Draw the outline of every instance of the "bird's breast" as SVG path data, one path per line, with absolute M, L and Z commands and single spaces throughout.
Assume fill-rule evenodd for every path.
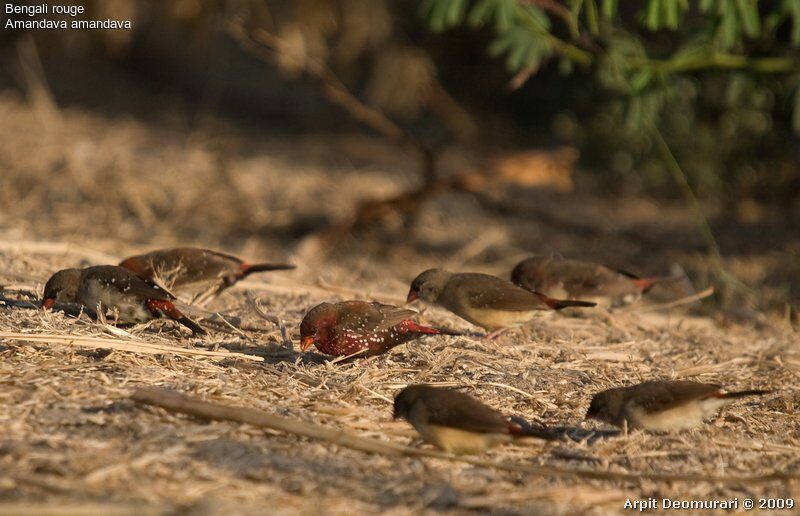
M 508 434 L 474 432 L 446 426 L 430 424 L 414 426 L 424 440 L 449 453 L 462 454 L 479 454 L 494 446 L 502 443 L 509 442 L 514 438 Z
M 567 289 L 562 281 L 554 281 L 543 284 L 540 288 L 534 289 L 552 298 L 559 299 L 571 299 L 576 293 Z
M 626 418 L 629 426 L 657 432 L 670 432 L 686 430 L 702 425 L 704 420 L 715 412 L 713 411 L 709 413 L 700 401 L 692 401 L 667 410 L 647 411 L 641 407 L 634 407 L 627 410 Z
M 78 301 L 85 306 L 94 309 L 99 305 L 101 308 L 115 311 L 118 321 L 126 323 L 135 323 L 144 322 L 153 319 L 153 315 L 139 299 L 134 295 L 122 293 L 117 289 L 104 284 L 98 280 L 88 279 L 80 288 Z
M 472 323 L 482 327 L 487 330 L 491 331 L 507 327 L 518 325 L 529 321 L 538 315 L 536 311 L 522 311 L 500 310 L 488 308 L 483 308 L 465 307 L 461 313 L 455 312 L 463 318 Z

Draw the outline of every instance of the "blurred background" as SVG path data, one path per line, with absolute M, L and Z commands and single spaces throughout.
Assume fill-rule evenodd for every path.
M 430 264 L 501 273 L 532 252 L 595 260 L 642 274 L 687 273 L 696 288 L 715 285 L 714 309 L 735 320 L 756 320 L 762 311 L 795 320 L 800 286 L 800 0 L 654 0 L 630 2 L 607 0 L 87 0 L 85 19 L 128 19 L 133 30 L 0 30 L 0 231 L 6 239 L 49 239 L 84 243 L 115 253 L 181 243 L 223 248 L 259 257 L 293 256 L 312 275 L 341 283 L 396 280 L 393 289 Z

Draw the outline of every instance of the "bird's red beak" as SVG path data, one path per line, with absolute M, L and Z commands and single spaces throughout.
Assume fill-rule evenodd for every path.
M 48 298 L 43 300 L 42 304 L 42 308 L 45 309 L 51 309 L 55 304 L 55 299 L 53 298 Z
M 314 346 L 314 337 L 312 336 L 307 336 L 302 338 L 301 342 L 300 347 L 302 351 L 307 351 L 313 344 Z
M 406 303 L 409 303 L 415 300 L 419 299 L 419 297 L 418 293 L 412 290 L 410 290 L 407 297 Z

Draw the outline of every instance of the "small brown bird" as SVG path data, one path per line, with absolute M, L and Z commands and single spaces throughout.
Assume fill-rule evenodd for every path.
M 109 309 L 117 312 L 117 321 L 124 323 L 138 323 L 165 316 L 182 324 L 197 334 L 206 334 L 205 330 L 178 310 L 172 302 L 174 297 L 159 287 L 150 284 L 125 268 L 114 266 L 97 266 L 84 269 L 65 269 L 54 274 L 45 285 L 42 307 L 47 309 L 52 307 L 56 302 L 64 303 L 75 302 L 91 309 Z
M 536 431 L 526 428 L 469 395 L 450 389 L 421 384 L 407 386 L 395 396 L 393 415 L 395 419 L 402 418 L 408 421 L 424 440 L 449 453 L 466 454 L 481 453 L 494 446 L 522 437 L 537 437 L 548 438 Z
M 420 299 L 440 305 L 467 321 L 491 331 L 527 322 L 539 311 L 556 310 L 568 307 L 593 307 L 596 303 L 576 300 L 562 300 L 550 298 L 541 293 L 528 291 L 509 282 L 488 274 L 472 273 L 452 273 L 439 269 L 430 269 L 420 274 L 413 280 L 406 302 Z
M 335 303 L 322 303 L 309 310 L 301 324 L 301 348 L 304 352 L 314 344 L 320 352 L 337 356 L 346 356 L 359 352 L 363 352 L 362 356 L 371 356 L 384 353 L 397 346 L 425 335 L 458 335 L 458 333 L 447 330 L 423 326 L 410 319 L 418 312 L 384 304 L 354 300 Z
M 46 309 L 50 309 L 57 303 L 63 304 L 70 303 L 77 303 L 77 294 L 81 279 L 82 269 L 70 268 L 58 271 L 49 278 L 45 285 L 43 297 L 42 308 Z
M 720 385 L 685 381 L 650 381 L 635 385 L 607 390 L 594 395 L 585 417 L 603 421 L 620 427 L 637 428 L 657 432 L 681 431 L 702 425 L 705 420 L 714 416 L 719 409 L 742 397 L 768 394 L 770 390 L 749 390 L 729 393 L 722 390 Z
M 171 288 L 179 288 L 200 283 L 213 283 L 218 284 L 217 294 L 240 280 L 253 273 L 267 271 L 295 269 L 294 265 L 284 264 L 258 263 L 250 264 L 237 257 L 212 250 L 188 247 L 181 247 L 154 251 L 124 259 L 119 265 L 150 281 L 160 278 Z
M 637 300 L 656 284 L 669 278 L 659 277 L 639 278 L 622 271 L 617 271 L 597 263 L 567 259 L 553 259 L 542 257 L 533 257 L 522 261 L 512 270 L 511 281 L 515 284 L 532 291 L 541 292 L 549 296 L 561 297 L 569 299 L 586 299 L 606 304 L 617 305 L 628 304 Z

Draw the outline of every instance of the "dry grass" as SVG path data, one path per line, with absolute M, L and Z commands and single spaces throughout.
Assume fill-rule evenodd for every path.
M 797 471 L 800 464 L 798 335 L 782 318 L 760 316 L 757 324 L 720 326 L 713 318 L 686 313 L 681 305 L 665 310 L 593 311 L 578 317 L 546 317 L 491 342 L 471 337 L 432 338 L 405 345 L 381 357 L 334 364 L 325 357 L 285 350 L 277 327 L 239 334 L 216 332 L 201 341 L 166 321 L 114 333 L 88 319 L 0 306 L 0 512 L 174 513 L 185 509 L 212 514 L 257 512 L 404 513 L 435 510 L 525 513 L 620 512 L 624 499 L 665 496 L 692 499 L 788 497 L 798 491 L 797 481 L 676 483 L 644 477 L 654 474 L 688 474 L 727 477 Z M 112 260 L 145 247 L 184 243 L 224 247 L 258 259 L 294 259 L 300 266 L 295 272 L 260 275 L 240 284 L 211 305 L 262 325 L 246 298 L 256 296 L 265 312 L 283 319 L 293 335 L 306 308 L 322 300 L 361 297 L 401 302 L 411 276 L 431 264 L 501 273 L 541 238 L 566 251 L 610 247 L 597 256 L 617 253 L 634 262 L 636 244 L 617 237 L 590 242 L 527 220 L 485 212 L 464 197 L 449 196 L 425 209 L 417 235 L 391 242 L 378 238 L 350 242 L 343 250 L 323 256 L 317 240 L 280 235 L 294 217 L 344 216 L 355 199 L 394 192 L 411 180 L 398 172 L 406 162 L 402 156 L 359 167 L 367 141 L 356 137 L 288 139 L 263 143 L 229 128 L 218 128 L 219 138 L 233 143 L 223 153 L 203 136 L 67 109 L 60 113 L 65 125 L 42 130 L 41 121 L 20 99 L 0 95 L 0 181 L 0 280 L 5 298 L 25 299 L 57 268 Z M 545 476 L 435 458 L 371 455 L 318 441 L 231 422 L 210 422 L 135 404 L 128 397 L 139 386 L 165 386 L 212 401 L 252 408 L 401 445 L 419 446 L 406 423 L 391 421 L 391 397 L 409 382 L 455 385 L 504 411 L 547 425 L 580 425 L 592 392 L 655 377 L 717 381 L 731 388 L 772 388 L 778 392 L 763 399 L 738 402 L 706 427 L 677 435 L 662 436 L 640 433 L 589 443 L 531 441 L 493 450 L 481 459 L 496 463 L 647 475 L 631 480 Z M 629 225 L 644 219 L 681 226 L 681 209 L 648 212 L 640 201 L 628 200 Z M 574 205 L 576 218 L 611 220 L 619 205 L 599 201 L 589 209 Z M 426 308 L 421 320 L 466 329 L 470 326 L 437 309 Z M 694 254 L 671 251 L 648 270 L 676 260 L 689 266 L 700 261 Z M 779 260 L 773 252 L 755 267 L 768 267 Z

